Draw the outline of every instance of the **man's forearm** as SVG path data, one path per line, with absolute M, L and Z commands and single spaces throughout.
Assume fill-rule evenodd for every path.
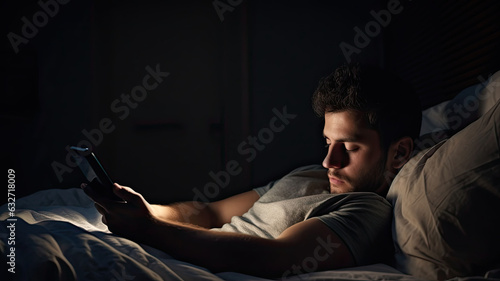
M 136 237 L 139 242 L 144 243 L 159 249 L 173 256 L 174 258 L 195 264 L 205 267 L 214 272 L 233 271 L 262 276 L 263 272 L 269 276 L 280 276 L 287 269 L 286 265 L 290 263 L 287 259 L 287 249 L 285 245 L 280 245 L 279 241 L 237 233 L 217 232 L 177 222 L 161 221 L 154 222 L 141 233 L 140 237 Z
M 164 220 L 186 223 L 198 226 L 205 228 L 211 228 L 216 227 L 213 222 L 213 215 L 207 203 L 199 202 L 181 202 L 168 205 L 152 205 L 154 211 L 156 216 L 161 219 Z
M 207 228 L 221 227 L 224 223 L 228 223 L 233 216 L 241 216 L 250 209 L 260 196 L 253 190 L 251 190 L 246 192 L 232 196 L 228 198 L 219 201 L 208 203 L 191 201 L 189 202 L 176 203 L 171 205 L 161 206 L 163 205 L 152 205 L 155 215 L 163 220 L 167 220 L 187 223 Z
M 300 271 L 300 266 L 306 261 L 314 263 L 314 267 L 309 270 L 324 270 L 355 265 L 348 249 L 338 236 L 319 220 L 312 219 L 297 224 L 287 229 L 277 239 L 268 239 L 237 233 L 213 231 L 177 222 L 154 220 L 146 223 L 140 235 L 132 238 L 138 242 L 144 243 L 159 249 L 173 256 L 174 258 L 202 266 L 214 272 L 234 271 L 251 275 L 271 278 L 303 273 L 308 271 Z

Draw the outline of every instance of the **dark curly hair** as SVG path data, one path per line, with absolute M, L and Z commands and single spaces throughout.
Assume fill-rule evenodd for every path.
M 390 144 L 406 136 L 414 139 L 419 136 L 422 115 L 420 101 L 410 85 L 390 72 L 377 67 L 355 63 L 341 65 L 330 75 L 321 79 L 317 88 L 313 95 L 312 100 L 313 109 L 318 116 L 323 117 L 325 113 L 349 110 L 363 112 L 369 127 L 379 132 L 383 149 L 387 150 Z

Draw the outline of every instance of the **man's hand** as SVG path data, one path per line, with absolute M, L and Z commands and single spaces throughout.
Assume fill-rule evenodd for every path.
M 148 227 L 157 220 L 157 216 L 155 216 L 154 209 L 143 197 L 143 196 L 129 187 L 119 185 L 116 182 L 113 186 L 113 192 L 119 197 L 125 201 L 123 202 L 119 202 L 111 200 L 95 192 L 90 185 L 82 184 L 83 191 L 95 202 L 95 207 L 102 216 L 103 223 L 107 225 L 110 231 L 121 236 L 133 239 L 140 239 L 140 234 Z

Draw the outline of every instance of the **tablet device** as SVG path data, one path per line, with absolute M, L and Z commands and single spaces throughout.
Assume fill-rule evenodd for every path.
M 91 185 L 93 190 L 98 193 L 112 200 L 119 201 L 124 201 L 120 198 L 113 192 L 113 182 L 97 158 L 95 154 L 85 147 L 81 147 L 71 146 L 69 149 L 75 153 L 71 153 L 71 155 L 74 159 L 87 181 L 87 184 Z

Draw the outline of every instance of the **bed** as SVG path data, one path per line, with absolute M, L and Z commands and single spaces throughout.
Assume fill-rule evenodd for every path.
M 114 235 L 108 232 L 106 226 L 102 224 L 93 204 L 81 190 L 76 188 L 65 190 L 50 190 L 37 193 L 18 201 L 16 213 L 16 276 L 21 280 L 201 280 L 255 280 L 259 278 L 230 272 L 213 274 L 201 267 L 173 259 L 166 254 L 154 249 Z M 336 272 L 338 278 L 349 279 L 362 276 L 370 276 L 375 273 L 382 279 L 399 280 L 418 280 L 410 276 L 406 276 L 385 265 L 380 264 L 371 266 Z M 325 279 L 329 274 L 328 272 L 310 274 L 307 280 Z M 4 231 L 9 222 L 5 220 L 8 215 L 2 214 L 2 231 Z M 5 242 L 2 246 L 3 258 L 7 252 Z M 8 233 L 2 232 L 3 238 Z
M 500 280 L 500 141 L 500 70 L 487 80 L 463 89 L 452 99 L 423 110 L 421 138 L 416 142 L 416 153 L 395 178 L 387 196 L 394 207 L 392 233 L 396 251 L 394 264 L 374 264 L 365 266 L 311 273 L 287 277 L 291 280 Z M 172 258 L 168 254 L 110 233 L 90 200 L 80 188 L 44 190 L 22 198 L 0 207 L 0 248 L 2 260 L 2 280 L 81 280 L 267 280 L 234 272 L 212 273 L 204 268 Z

